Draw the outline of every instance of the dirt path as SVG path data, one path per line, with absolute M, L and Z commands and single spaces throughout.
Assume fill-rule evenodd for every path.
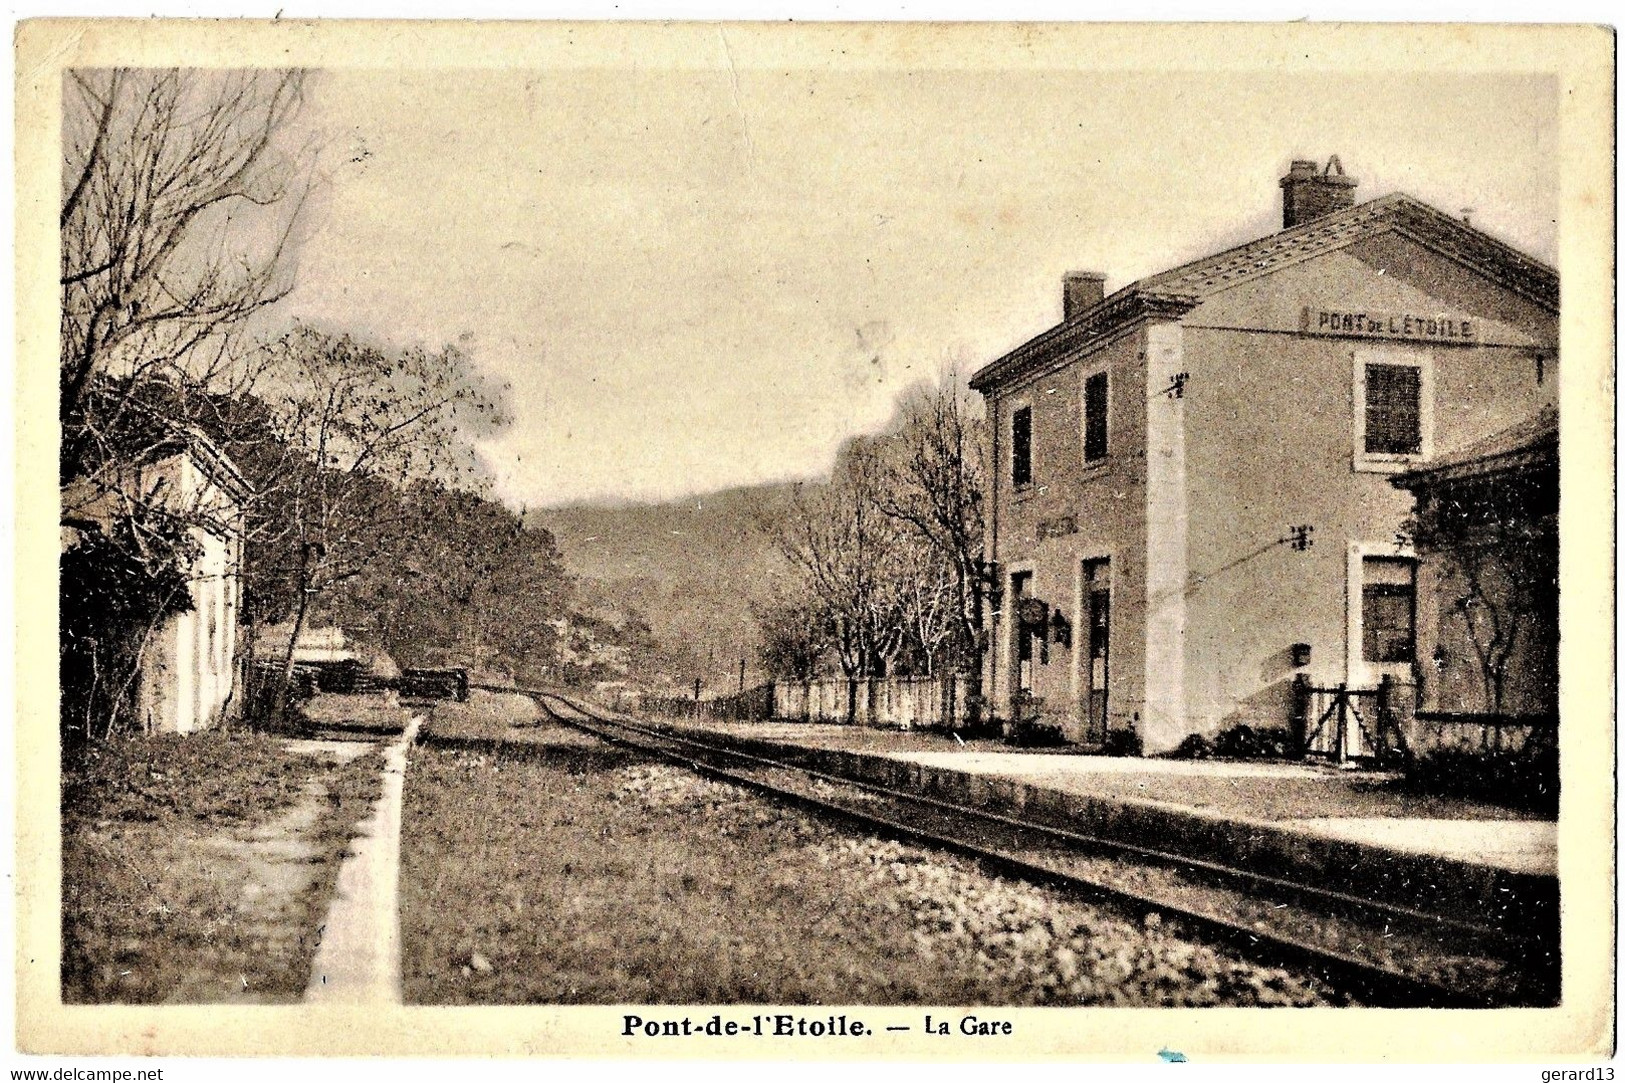
M 369 742 L 288 742 L 290 753 L 323 758 L 330 765 L 303 783 L 294 802 L 260 822 L 217 823 L 181 817 L 141 821 L 103 820 L 81 827 L 65 845 L 64 858 L 86 871 L 75 877 L 89 896 L 75 909 L 76 933 L 89 957 L 64 976 L 64 999 L 70 1002 L 285 1003 L 298 1001 L 308 960 L 315 949 L 319 919 L 338 856 L 353 829 L 355 797 L 333 789 L 334 772 L 376 747 Z

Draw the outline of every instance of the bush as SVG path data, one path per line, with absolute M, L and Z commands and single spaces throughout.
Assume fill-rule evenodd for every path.
M 1406 786 L 1419 794 L 1470 798 L 1511 808 L 1556 815 L 1559 795 L 1558 756 L 1555 745 L 1526 750 L 1478 750 L 1459 748 L 1439 749 L 1417 757 L 1406 771 Z
M 1168 758 L 1181 759 L 1204 759 L 1213 756 L 1213 748 L 1209 741 L 1202 734 L 1190 734 L 1181 741 L 1173 750 L 1166 754 Z
M 1231 727 L 1218 734 L 1213 741 L 1212 749 L 1214 755 L 1228 758 L 1254 758 L 1277 759 L 1294 758 L 1297 754 L 1297 742 L 1291 731 L 1283 727 L 1268 727 L 1256 729 L 1243 724 Z
M 1143 755 L 1143 744 L 1140 735 L 1132 729 L 1108 730 L 1103 742 L 1102 751 L 1104 755 L 1138 757 Z
M 1051 747 L 1065 744 L 1063 733 L 1058 725 L 1048 724 L 1034 718 L 1017 720 L 1011 725 L 1007 743 L 1020 747 Z
M 192 609 L 188 569 L 197 548 L 188 533 L 169 518 L 144 516 L 140 523 L 118 518 L 107 531 L 91 523 L 78 526 L 74 543 L 62 551 L 59 568 L 59 669 L 61 688 L 59 724 L 64 747 L 72 747 L 138 728 L 136 717 L 141 653 L 146 639 L 169 617 Z

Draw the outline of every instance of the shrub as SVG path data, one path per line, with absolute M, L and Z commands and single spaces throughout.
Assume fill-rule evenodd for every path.
M 1011 725 L 1008 743 L 1020 747 L 1049 747 L 1061 745 L 1066 742 L 1059 726 L 1042 722 L 1035 718 L 1017 720 Z
M 1212 750 L 1214 755 L 1229 758 L 1254 758 L 1277 759 L 1294 758 L 1297 754 L 1297 742 L 1291 731 L 1283 727 L 1267 727 L 1256 729 L 1241 723 L 1221 732 L 1213 739 Z
M 1437 749 L 1417 757 L 1406 771 L 1407 788 L 1422 794 L 1471 798 L 1507 807 L 1555 815 L 1559 797 L 1558 756 L 1555 746 L 1543 746 L 1535 749 L 1515 750 L 1478 750 L 1462 748 Z
M 1212 756 L 1213 750 L 1209 741 L 1202 734 L 1191 734 L 1184 738 L 1173 750 L 1166 754 L 1168 758 L 1183 759 L 1204 759 Z
M 106 738 L 135 728 L 141 658 L 148 639 L 168 617 L 192 609 L 188 570 L 197 548 L 185 529 L 169 518 L 148 513 L 137 520 L 119 518 L 107 529 L 91 523 L 78 526 L 75 543 L 62 551 L 59 569 L 59 670 L 62 688 L 59 723 L 64 747 L 75 747 L 94 739 Z
M 1108 730 L 1103 742 L 1102 751 L 1104 755 L 1138 757 L 1143 755 L 1143 743 L 1139 734 L 1132 729 Z

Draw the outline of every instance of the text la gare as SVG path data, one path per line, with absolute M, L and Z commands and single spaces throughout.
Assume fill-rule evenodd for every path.
M 948 1035 L 957 1034 L 965 1036 L 1007 1036 L 1013 1034 L 1013 1024 L 1008 1021 L 982 1019 L 974 1015 L 968 1015 L 960 1018 L 955 1025 L 946 1020 L 926 1015 L 924 1029 L 926 1033 L 936 1035 Z

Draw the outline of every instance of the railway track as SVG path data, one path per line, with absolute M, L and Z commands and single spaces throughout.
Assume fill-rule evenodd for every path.
M 1227 948 L 1258 963 L 1288 967 L 1308 974 L 1358 1003 L 1374 1006 L 1477 1008 L 1550 1005 L 1557 1002 L 1556 945 L 1457 918 L 1327 890 L 1242 869 L 1073 832 L 935 798 L 856 781 L 611 714 L 589 704 L 546 690 L 491 688 L 529 696 L 553 720 L 604 740 L 869 830 L 969 856 L 1000 872 L 1084 895 L 1195 940 Z

